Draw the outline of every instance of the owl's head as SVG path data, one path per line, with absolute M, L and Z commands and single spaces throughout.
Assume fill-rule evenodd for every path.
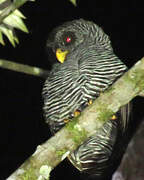
M 89 47 L 94 48 L 98 51 L 99 50 L 112 50 L 111 43 L 108 36 L 104 33 L 102 29 L 94 23 L 92 22 L 81 19 L 77 20 L 75 20 L 68 22 L 64 23 L 64 24 L 54 29 L 50 34 L 46 45 L 47 47 L 51 47 L 56 55 L 58 62 L 59 60 L 62 64 L 65 61 L 67 54 L 71 53 L 80 47 L 81 47 L 82 50 L 83 48 L 88 49 Z

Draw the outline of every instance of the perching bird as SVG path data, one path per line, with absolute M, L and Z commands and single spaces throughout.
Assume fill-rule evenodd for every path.
M 63 127 L 74 116 L 81 111 L 94 100 L 111 85 L 125 72 L 127 68 L 119 58 L 114 53 L 108 35 L 105 34 L 101 28 L 92 22 L 81 19 L 68 22 L 53 30 L 48 39 L 46 46 L 52 49 L 54 54 L 56 55 L 57 62 L 54 63 L 43 87 L 44 111 L 45 121 L 49 124 L 51 132 L 55 133 Z M 69 157 L 69 159 L 75 167 L 84 173 L 97 179 L 102 179 L 106 178 L 108 180 L 119 163 L 127 145 L 126 140 L 127 133 L 127 128 L 129 121 L 129 116 L 130 108 L 128 104 L 116 114 L 116 119 L 114 120 L 110 119 L 100 130 L 81 145 Z

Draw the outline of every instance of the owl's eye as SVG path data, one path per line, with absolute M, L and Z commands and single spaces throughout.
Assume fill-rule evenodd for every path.
M 69 37 L 66 37 L 66 42 L 69 43 L 72 41 L 71 37 L 67 36 Z
M 73 32 L 66 32 L 64 33 L 62 39 L 63 37 L 63 41 L 65 45 L 69 45 L 75 41 L 75 36 Z

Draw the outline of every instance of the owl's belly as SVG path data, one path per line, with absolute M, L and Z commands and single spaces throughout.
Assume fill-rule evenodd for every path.
M 94 99 L 99 95 L 99 93 L 96 89 L 96 85 L 94 81 L 86 76 L 85 74 L 78 74 L 74 76 L 67 73 L 64 77 L 60 76 L 59 78 L 52 77 L 49 81 L 49 88 L 48 97 L 44 104 L 45 104 L 44 111 L 46 111 L 46 116 L 47 114 L 46 120 L 49 125 L 53 133 L 57 131 L 62 127 L 64 126 L 66 118 L 67 119 L 69 119 L 74 112 L 75 111 L 85 105 L 89 100 Z
M 102 78 L 102 75 L 98 74 L 96 71 L 96 67 L 93 66 L 93 70 L 87 67 L 88 65 L 83 64 L 79 67 L 76 66 L 72 67 L 68 64 L 64 66 L 59 66 L 58 71 L 54 70 L 54 72 L 50 77 L 47 84 L 48 88 L 48 94 L 47 98 L 45 98 L 44 108 L 46 116 L 46 121 L 50 126 L 52 132 L 56 132 L 57 131 L 62 127 L 64 126 L 65 122 L 65 120 L 70 118 L 72 113 L 78 109 L 81 109 L 82 106 L 86 104 L 89 100 L 93 100 L 97 97 L 99 96 L 100 92 L 104 91 L 108 86 L 109 85 L 107 81 L 108 76 Z

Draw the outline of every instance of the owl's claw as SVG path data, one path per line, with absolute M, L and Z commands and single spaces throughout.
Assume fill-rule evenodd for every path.
M 71 119 L 80 115 L 80 114 L 85 108 L 93 103 L 92 99 L 89 99 L 91 100 L 87 100 L 89 101 L 82 104 L 81 105 L 79 108 L 80 109 L 77 109 L 72 113 L 69 115 L 70 120 Z
M 88 99 L 88 105 L 91 105 L 93 102 L 91 98 L 89 101 Z
M 67 123 L 71 120 L 68 119 L 64 119 L 64 123 Z
M 117 118 L 117 116 L 116 115 L 112 115 L 111 120 L 116 120 Z
M 81 111 L 80 110 L 76 110 L 73 114 L 74 114 L 74 117 L 76 117 L 80 115 Z

